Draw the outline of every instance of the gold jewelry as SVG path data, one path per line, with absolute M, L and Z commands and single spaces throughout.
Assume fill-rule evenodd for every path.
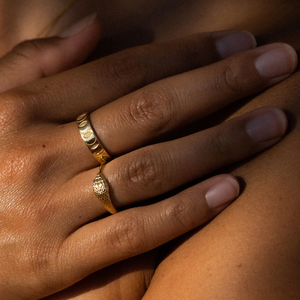
M 111 159 L 109 155 L 103 147 L 97 137 L 90 123 L 90 121 L 89 117 L 87 113 L 85 113 L 81 115 L 76 120 L 79 131 L 82 138 L 90 151 L 100 164 L 100 165 L 104 164 Z
M 110 195 L 109 192 L 109 187 L 107 182 L 103 176 L 102 174 L 102 170 L 104 166 L 104 164 L 100 165 L 100 169 L 99 172 L 93 182 L 93 187 L 95 195 L 97 196 L 101 203 L 107 211 L 113 214 L 117 213 L 117 211 L 113 205 L 111 201 Z

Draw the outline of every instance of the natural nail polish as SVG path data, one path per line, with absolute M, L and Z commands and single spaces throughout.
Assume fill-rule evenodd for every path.
M 246 124 L 246 131 L 253 141 L 257 143 L 268 141 L 283 136 L 287 128 L 287 119 L 283 111 L 279 109 L 273 108 L 268 108 L 268 110 L 258 115 L 251 120 Z
M 216 41 L 216 48 L 221 58 L 223 59 L 232 55 L 236 53 L 248 50 L 253 48 L 256 47 L 256 41 L 253 35 L 250 33 L 246 31 L 237 31 L 230 34 L 226 35 Z
M 92 14 L 82 19 L 76 23 L 72 25 L 64 31 L 59 35 L 62 38 L 67 38 L 75 35 L 79 33 L 90 26 L 95 20 L 97 18 L 97 14 L 95 13 Z
M 255 62 L 255 66 L 262 78 L 271 79 L 280 77 L 291 74 L 295 70 L 297 57 L 294 50 L 291 46 L 287 45 L 283 45 L 280 47 L 274 48 L 262 54 L 257 58 Z
M 211 209 L 215 209 L 221 206 L 234 200 L 239 194 L 240 188 L 239 184 L 237 180 L 233 178 L 228 176 L 228 177 L 223 178 L 207 191 L 206 196 L 206 201 L 208 205 Z

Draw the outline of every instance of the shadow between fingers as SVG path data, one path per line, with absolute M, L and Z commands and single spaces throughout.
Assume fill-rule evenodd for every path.
M 147 290 L 157 265 L 158 255 L 158 250 L 152 250 L 152 251 L 133 257 L 110 266 L 90 275 L 84 279 L 70 287 L 62 291 L 40 300 L 65 300 L 74 299 L 82 295 L 90 297 L 84 299 L 112 299 L 117 300 L 126 298 L 134 300 L 140 300 Z

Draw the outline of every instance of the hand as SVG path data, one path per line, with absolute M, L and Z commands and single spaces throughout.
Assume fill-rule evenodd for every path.
M 300 295 L 299 275 L 300 221 L 299 217 L 300 209 L 300 175 L 299 171 L 300 165 L 300 104 L 300 74 L 298 70 L 293 76 L 262 93 L 241 107 L 237 104 L 232 118 L 263 106 L 275 105 L 287 112 L 289 119 L 289 130 L 284 140 L 274 147 L 250 160 L 236 164 L 230 169 L 233 174 L 242 178 L 246 183 L 245 190 L 235 202 L 211 222 L 204 227 L 170 243 L 163 247 L 164 259 L 159 262 L 150 286 L 143 300 L 158 299 L 289 299 L 291 295 Z
M 8 299 L 35 299 L 43 297 L 65 288 L 96 271 L 128 258 L 150 250 L 204 223 L 219 212 L 239 194 L 236 178 L 228 175 L 219 175 L 199 183 L 163 201 L 147 206 L 128 209 L 109 217 L 105 217 L 105 211 L 93 195 L 92 182 L 97 172 L 97 163 L 80 138 L 74 120 L 83 111 L 93 111 L 91 118 L 94 128 L 108 152 L 116 158 L 105 166 L 104 175 L 110 184 L 112 201 L 118 209 L 165 193 L 194 180 L 222 166 L 247 157 L 278 142 L 286 130 L 286 120 L 282 111 L 274 108 L 267 108 L 255 111 L 226 123 L 183 138 L 163 143 L 152 143 L 163 135 L 209 114 L 230 103 L 265 88 L 292 73 L 296 65 L 295 52 L 286 45 L 270 45 L 241 54 L 203 68 L 196 68 L 217 60 L 218 53 L 215 47 L 215 40 L 229 33 L 199 34 L 190 38 L 166 44 L 140 47 L 122 52 L 67 72 L 22 86 L 3 93 L 0 100 L 2 125 L 1 140 L 1 234 L 1 294 Z M 255 68 L 256 59 L 268 50 L 277 50 L 282 54 L 281 71 L 276 73 L 260 63 L 262 69 L 260 73 Z M 245 34 L 235 33 L 235 38 L 246 40 Z M 267 124 L 261 124 L 263 115 L 267 117 Z

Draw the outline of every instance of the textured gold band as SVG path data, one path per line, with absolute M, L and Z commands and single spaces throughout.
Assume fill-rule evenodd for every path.
M 105 163 L 110 160 L 110 156 L 109 155 L 103 147 L 97 137 L 91 125 L 89 117 L 87 113 L 84 113 L 77 118 L 76 121 L 80 134 L 85 143 L 90 151 L 100 164 L 100 165 Z
M 95 195 L 96 195 L 106 210 L 112 214 L 118 213 L 117 212 L 111 201 L 110 195 L 109 192 L 109 187 L 107 182 L 103 176 L 102 174 L 102 170 L 104 166 L 105 165 L 100 165 L 100 169 L 99 172 L 93 182 L 93 187 Z

